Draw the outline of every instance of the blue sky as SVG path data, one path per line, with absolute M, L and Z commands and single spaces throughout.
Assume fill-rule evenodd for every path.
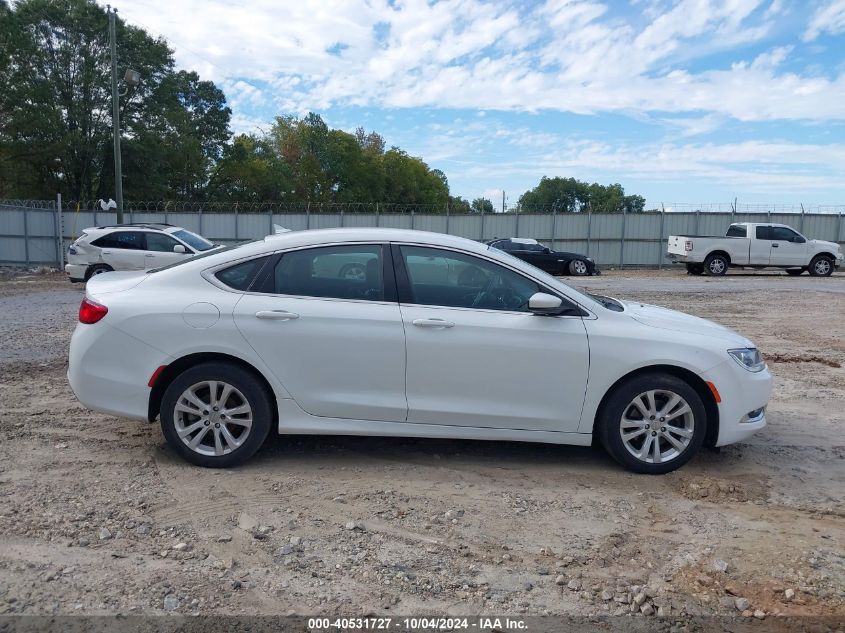
M 649 206 L 679 202 L 772 202 L 792 204 L 845 204 L 845 0 L 548 0 L 540 2 L 497 0 L 329 0 L 285 2 L 277 0 L 137 0 L 119 8 L 123 18 L 169 40 L 179 64 L 219 83 L 233 108 L 233 129 L 237 132 L 265 130 L 275 115 L 319 112 L 332 127 L 373 130 L 447 174 L 453 193 L 469 198 L 485 195 L 500 203 L 503 189 L 510 205 L 544 175 L 622 184 L 628 192 L 646 196 Z

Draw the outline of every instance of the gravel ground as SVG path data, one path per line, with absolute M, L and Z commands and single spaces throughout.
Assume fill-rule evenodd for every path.
M 704 452 L 679 472 L 657 478 L 627 474 L 598 449 L 528 444 L 344 437 L 274 437 L 247 466 L 226 472 L 198 469 L 181 462 L 165 445 L 158 426 L 87 412 L 74 400 L 65 380 L 67 347 L 83 288 L 69 285 L 60 274 L 0 276 L 0 417 L 4 434 L 0 453 L 0 613 L 8 614 L 403 614 L 640 614 L 684 617 L 715 614 L 770 619 L 780 615 L 845 617 L 845 445 L 842 430 L 845 419 L 845 274 L 822 280 L 778 274 L 731 275 L 723 279 L 691 278 L 675 270 L 620 272 L 570 282 L 594 291 L 668 306 L 722 322 L 757 342 L 777 375 L 767 428 L 745 444 Z

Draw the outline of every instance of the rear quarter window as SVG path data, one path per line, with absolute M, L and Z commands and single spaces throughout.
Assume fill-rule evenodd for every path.
M 265 256 L 236 264 L 215 273 L 215 277 L 222 283 L 228 287 L 236 290 L 245 291 L 249 289 L 259 273 L 270 257 Z

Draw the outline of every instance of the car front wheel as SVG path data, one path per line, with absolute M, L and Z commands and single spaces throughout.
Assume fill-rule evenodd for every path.
M 579 259 L 574 259 L 570 261 L 569 266 L 568 266 L 570 274 L 577 276 L 585 276 L 589 274 L 589 268 L 586 261 Z
M 223 363 L 205 363 L 188 369 L 173 380 L 164 393 L 161 406 L 161 425 L 163 433 L 170 446 L 186 460 L 196 465 L 208 467 L 228 467 L 238 465 L 250 458 L 259 448 L 269 432 L 273 418 L 269 395 L 254 375 L 240 367 Z
M 668 374 L 656 373 L 636 377 L 616 387 L 604 404 L 597 420 L 599 436 L 604 447 L 615 460 L 633 472 L 648 474 L 661 474 L 673 471 L 689 461 L 698 452 L 706 433 L 706 414 L 703 402 L 695 389 L 681 379 Z
M 812 276 L 829 276 L 832 274 L 834 267 L 834 263 L 831 258 L 824 255 L 819 255 L 814 257 L 809 266 L 809 271 Z

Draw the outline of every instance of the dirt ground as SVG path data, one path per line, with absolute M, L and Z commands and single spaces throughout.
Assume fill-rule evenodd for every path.
M 67 349 L 83 287 L 69 285 L 60 274 L 0 275 L 0 589 L 0 613 L 9 614 L 389 614 L 654 614 L 678 616 L 718 614 L 770 620 L 779 615 L 845 616 L 845 274 L 823 279 L 772 274 L 733 274 L 718 280 L 665 271 L 616 272 L 570 283 L 614 296 L 668 306 L 722 322 L 756 341 L 777 376 L 766 428 L 746 443 L 703 453 L 678 472 L 656 478 L 626 473 L 598 449 L 531 444 L 337 437 L 273 437 L 247 466 L 231 471 L 202 470 L 182 462 L 166 447 L 158 426 L 85 411 L 72 395 L 65 378 Z

